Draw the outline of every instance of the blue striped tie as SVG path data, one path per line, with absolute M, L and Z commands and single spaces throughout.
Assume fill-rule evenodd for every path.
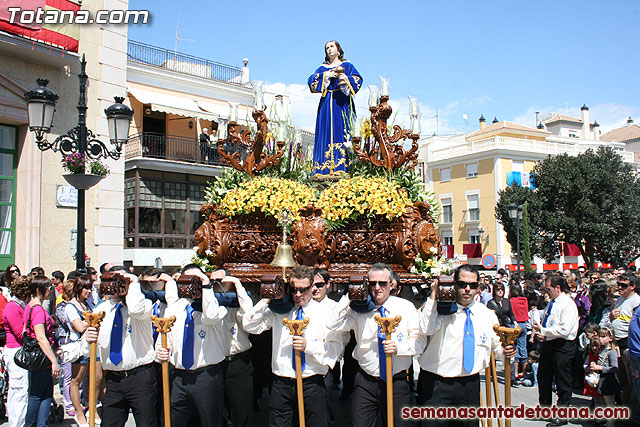
M 182 364 L 184 368 L 188 370 L 194 363 L 194 323 L 193 314 L 194 310 L 190 304 L 186 308 L 187 313 L 184 326 L 183 338 L 182 359 Z
M 473 324 L 471 318 L 471 313 L 469 308 L 465 308 L 466 313 L 466 317 L 464 329 L 463 346 L 463 367 L 468 374 L 472 372 L 474 365 L 475 341 L 474 329 Z
M 301 355 L 301 371 L 305 371 L 304 370 L 306 366 L 305 359 L 305 353 L 301 351 L 300 357 Z M 304 319 L 302 307 L 299 307 L 298 311 L 297 312 L 295 321 L 296 320 L 302 320 Z M 292 366 L 294 370 L 296 369 L 295 358 L 295 349 L 292 349 Z
M 123 332 L 123 317 L 121 311 L 122 303 L 117 303 L 115 306 L 115 311 L 113 325 L 111 330 L 110 341 L 110 358 L 113 363 L 117 366 L 122 362 L 123 358 L 122 350 Z
M 160 313 L 159 304 L 159 302 L 156 302 L 153 307 L 153 315 L 159 317 Z M 152 324 L 153 332 L 153 341 L 155 345 L 159 333 L 156 326 Z
M 385 333 L 383 333 L 380 326 L 378 326 L 378 339 L 379 361 L 379 365 L 380 377 L 385 383 L 387 379 L 386 376 L 386 354 L 384 351 L 384 347 L 383 342 L 386 338 Z M 381 306 L 379 309 L 379 312 L 382 317 L 387 317 L 385 308 Z

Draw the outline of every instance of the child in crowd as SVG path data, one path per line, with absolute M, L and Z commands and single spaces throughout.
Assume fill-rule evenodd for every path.
M 528 353 L 528 366 L 530 369 L 530 371 L 524 373 L 525 376 L 522 382 L 523 385 L 527 387 L 538 387 L 537 377 L 538 367 L 538 361 L 540 356 L 538 352 L 533 350 Z
M 594 407 L 611 407 L 615 406 L 615 394 L 619 391 L 620 387 L 617 377 L 619 351 L 615 342 L 615 338 L 611 329 L 606 327 L 600 329 L 598 336 L 592 339 L 590 345 L 590 350 L 584 364 L 585 372 L 585 395 L 593 396 Z M 607 420 L 602 420 L 600 424 L 612 427 L 616 424 L 614 419 Z
M 528 319 L 526 323 L 527 333 L 527 351 L 538 350 L 538 343 L 534 339 L 535 334 L 532 333 L 533 329 L 533 324 L 536 322 L 541 322 L 542 309 L 544 306 L 544 300 L 542 296 L 532 291 L 527 291 L 525 295 L 528 301 L 528 306 L 529 310 L 528 315 Z
M 594 323 L 589 323 L 584 326 L 582 334 L 578 338 L 579 349 L 583 354 L 583 358 L 586 358 L 589 348 L 588 348 L 593 338 L 597 338 L 599 336 L 600 326 Z

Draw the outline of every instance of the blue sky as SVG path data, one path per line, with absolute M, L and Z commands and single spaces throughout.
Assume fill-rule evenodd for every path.
M 179 25 L 181 38 L 194 40 L 180 42 L 178 51 L 233 65 L 241 65 L 244 57 L 249 58 L 251 78 L 265 80 L 272 90 L 290 95 L 293 124 L 312 129 L 319 95 L 309 93 L 306 83 L 308 77 L 322 61 L 324 42 L 333 39 L 339 40 L 347 57 L 363 75 L 365 85 L 379 83 L 378 75 L 389 76 L 392 104 L 399 113 L 396 123 L 407 122 L 407 95 L 420 96 L 423 135 L 436 132 L 436 106 L 438 111 L 437 129 L 441 135 L 476 130 L 481 113 L 490 121 L 495 117 L 533 126 L 535 121 L 535 111 L 568 113 L 579 117 L 579 109 L 584 103 L 591 108 L 591 119 L 599 122 L 603 131 L 623 125 L 628 115 L 640 122 L 640 57 L 637 53 L 640 46 L 640 2 L 636 1 L 437 1 L 390 1 L 313 2 L 287 0 L 227 2 L 194 0 L 154 1 L 129 0 L 129 9 L 150 9 L 152 23 L 128 27 L 130 39 L 172 49 L 175 43 L 175 26 Z M 359 117 L 366 113 L 367 87 L 356 98 Z

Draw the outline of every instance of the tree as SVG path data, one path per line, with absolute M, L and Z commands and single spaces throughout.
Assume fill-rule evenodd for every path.
M 625 266 L 640 255 L 640 182 L 629 165 L 610 147 L 601 147 L 595 152 L 589 149 L 583 154 L 574 157 L 564 154 L 548 158 L 536 165 L 532 174 L 532 179 L 537 189 L 534 197 L 539 205 L 539 220 L 536 225 L 541 235 L 556 242 L 574 243 L 578 246 L 587 265 L 592 269 L 596 260 Z M 552 246 L 543 245 L 541 252 L 547 260 L 559 255 L 558 245 Z
M 527 204 L 527 225 L 523 223 L 521 227 L 521 231 L 522 235 L 529 234 L 529 242 L 528 247 L 530 251 L 529 257 L 536 255 L 544 258 L 548 252 L 553 252 L 554 245 L 558 246 L 557 250 L 559 251 L 559 245 L 540 232 L 540 205 L 536 193 L 533 189 L 524 187 L 514 183 L 504 190 L 500 190 L 495 215 L 497 220 L 504 228 L 508 242 L 515 253 L 516 249 L 516 229 L 508 213 L 508 205 L 512 203 L 519 205 Z M 521 249 L 524 243 L 521 238 Z
M 524 271 L 528 273 L 532 272 L 531 261 L 530 236 L 529 232 L 528 209 L 528 201 L 525 201 L 523 205 L 522 215 L 521 232 L 521 237 L 520 241 L 521 247 L 521 252 L 522 262 L 524 267 Z

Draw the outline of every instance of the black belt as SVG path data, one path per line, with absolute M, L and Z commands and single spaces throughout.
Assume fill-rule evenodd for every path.
M 110 370 L 106 371 L 106 376 L 118 378 L 124 378 L 132 376 L 148 369 L 153 368 L 153 363 L 146 364 L 136 367 L 129 370 L 121 371 L 116 371 Z
M 311 376 L 302 378 L 303 382 L 314 382 L 323 383 L 324 381 L 324 375 L 320 374 L 316 374 Z M 274 374 L 273 373 L 274 378 L 286 384 L 291 385 L 295 385 L 297 380 L 296 378 L 285 377 Z
M 395 380 L 400 379 L 406 379 L 408 375 L 407 371 L 403 370 L 393 375 L 393 379 Z M 383 381 L 380 377 L 376 377 L 371 375 L 366 372 L 359 366 L 358 365 L 358 370 L 366 377 L 371 380 L 376 380 Z
M 225 362 L 229 362 L 235 360 L 235 359 L 244 357 L 249 355 L 247 350 L 244 351 L 233 355 L 227 356 L 226 356 L 224 360 Z

